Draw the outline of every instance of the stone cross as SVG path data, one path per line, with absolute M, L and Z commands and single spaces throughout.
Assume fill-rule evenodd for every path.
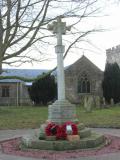
M 63 59 L 63 55 L 65 48 L 65 47 L 62 43 L 62 34 L 63 36 L 66 32 L 66 30 L 70 30 L 70 27 L 66 27 L 66 23 L 61 21 L 61 16 L 56 19 L 58 20 L 52 23 L 53 24 L 48 25 L 48 29 L 54 33 L 55 35 L 56 33 L 57 41 L 57 45 L 55 47 L 55 51 L 57 55 L 57 85 L 58 93 L 58 100 L 57 100 L 51 105 L 49 105 L 48 110 L 48 120 L 57 124 L 62 124 L 68 121 L 76 122 L 77 120 L 76 116 L 76 111 L 75 106 L 71 104 L 67 99 L 66 101 L 65 92 L 65 85 L 64 72 Z
M 57 82 L 58 88 L 57 86 L 58 92 L 58 100 L 65 100 L 65 86 L 64 71 L 63 58 L 63 54 L 65 50 L 65 46 L 62 43 L 62 37 L 63 33 L 65 36 L 66 30 L 70 30 L 70 27 L 66 27 L 66 23 L 61 21 L 61 17 L 59 16 L 57 19 L 57 21 L 55 21 L 50 25 L 48 25 L 48 28 L 51 32 L 52 30 L 55 35 L 56 33 L 57 41 L 57 45 L 55 47 L 55 51 L 57 55 Z

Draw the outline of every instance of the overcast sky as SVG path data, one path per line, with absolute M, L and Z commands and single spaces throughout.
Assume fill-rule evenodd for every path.
M 100 68 L 103 70 L 104 70 L 105 63 L 106 57 L 105 51 L 107 49 L 120 44 L 120 4 L 111 4 L 105 0 L 106 4 L 105 3 L 103 4 L 107 6 L 103 8 L 102 12 L 104 12 L 100 15 L 106 15 L 97 19 L 95 23 L 101 28 L 105 28 L 106 30 L 106 31 L 92 35 L 89 38 L 94 47 L 90 47 L 89 45 L 85 46 L 86 49 L 90 48 L 91 51 L 86 50 L 82 51 L 77 50 L 77 49 L 72 53 L 66 57 L 64 64 L 65 66 L 69 65 L 73 63 L 78 59 L 84 54 L 86 56 L 95 64 Z M 55 67 L 56 63 L 56 58 L 54 59 L 49 61 L 41 62 L 40 64 L 34 63 L 34 65 L 28 64 L 23 65 L 20 67 L 18 68 L 28 68 L 47 69 L 51 69 Z M 89 23 L 91 23 L 90 21 Z M 53 51 L 54 53 L 54 50 Z
M 94 46 L 92 49 L 93 52 L 85 51 L 84 50 L 84 55 L 85 55 L 95 64 L 100 68 L 103 70 L 104 70 L 106 59 L 106 49 L 111 48 L 117 45 L 120 45 L 120 4 L 114 4 L 107 2 L 106 1 L 106 6 L 103 10 L 103 13 L 100 15 L 106 15 L 100 18 L 97 18 L 96 24 L 97 22 L 101 28 L 105 29 L 106 31 L 98 33 L 95 34 L 90 36 L 91 41 Z M 65 63 L 69 62 L 72 63 L 70 59 L 71 59 L 69 56 L 68 60 L 66 59 Z M 78 53 L 75 59 L 75 60 L 80 57 L 80 53 L 79 55 Z M 81 55 L 83 54 L 82 52 Z M 74 61 L 73 59 L 72 61 Z

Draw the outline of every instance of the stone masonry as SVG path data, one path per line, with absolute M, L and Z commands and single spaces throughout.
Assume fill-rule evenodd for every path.
M 62 35 L 65 35 L 66 31 L 70 29 L 71 28 L 67 27 L 65 22 L 62 22 L 61 17 L 59 17 L 58 16 L 57 21 L 55 21 L 50 25 L 48 25 L 48 29 L 53 32 L 54 35 L 55 33 L 57 40 L 57 45 L 55 47 L 55 51 L 57 55 L 57 84 L 58 98 L 53 104 L 49 106 L 48 111 L 48 120 L 58 124 L 61 124 L 68 121 L 73 121 L 73 122 L 77 121 L 76 116 L 75 118 L 76 113 L 76 109 L 74 105 L 70 104 L 68 100 L 66 100 L 65 93 L 65 82 L 64 71 L 63 58 L 63 54 L 65 50 L 65 46 L 62 43 Z
M 107 49 L 106 52 L 107 59 L 106 62 L 109 63 L 115 63 L 116 62 L 120 67 L 120 45 L 118 45 L 118 46 Z
M 103 72 L 88 59 L 84 56 L 83 55 L 80 59 L 66 69 L 65 72 L 66 96 L 69 101 L 73 103 L 81 103 L 84 97 L 84 96 L 89 95 L 102 97 L 103 93 L 102 92 L 102 88 Z M 88 81 L 89 79 L 90 87 L 90 92 L 88 93 L 78 93 L 79 78 L 80 80 L 84 74 L 85 76 L 86 74 Z

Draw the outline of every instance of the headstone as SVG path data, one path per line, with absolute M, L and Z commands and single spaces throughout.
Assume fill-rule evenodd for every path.
M 84 107 L 86 112 L 91 112 L 92 111 L 93 101 L 93 97 L 91 96 L 85 96 L 84 99 Z
M 95 107 L 100 108 L 100 104 L 101 106 L 100 101 L 100 97 L 99 96 L 95 96 Z
M 112 97 L 110 100 L 110 105 L 113 106 L 114 104 L 114 99 Z
M 103 107 L 107 106 L 106 105 L 105 97 L 103 97 Z

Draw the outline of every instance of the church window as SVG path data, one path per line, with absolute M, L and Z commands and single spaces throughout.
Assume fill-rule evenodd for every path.
M 90 93 L 90 83 L 87 77 L 87 75 L 83 75 L 85 76 L 82 76 L 82 78 L 78 80 L 78 93 Z
M 3 86 L 2 89 L 2 97 L 9 97 L 9 86 Z
M 90 83 L 91 82 L 87 81 L 87 93 L 90 93 Z

